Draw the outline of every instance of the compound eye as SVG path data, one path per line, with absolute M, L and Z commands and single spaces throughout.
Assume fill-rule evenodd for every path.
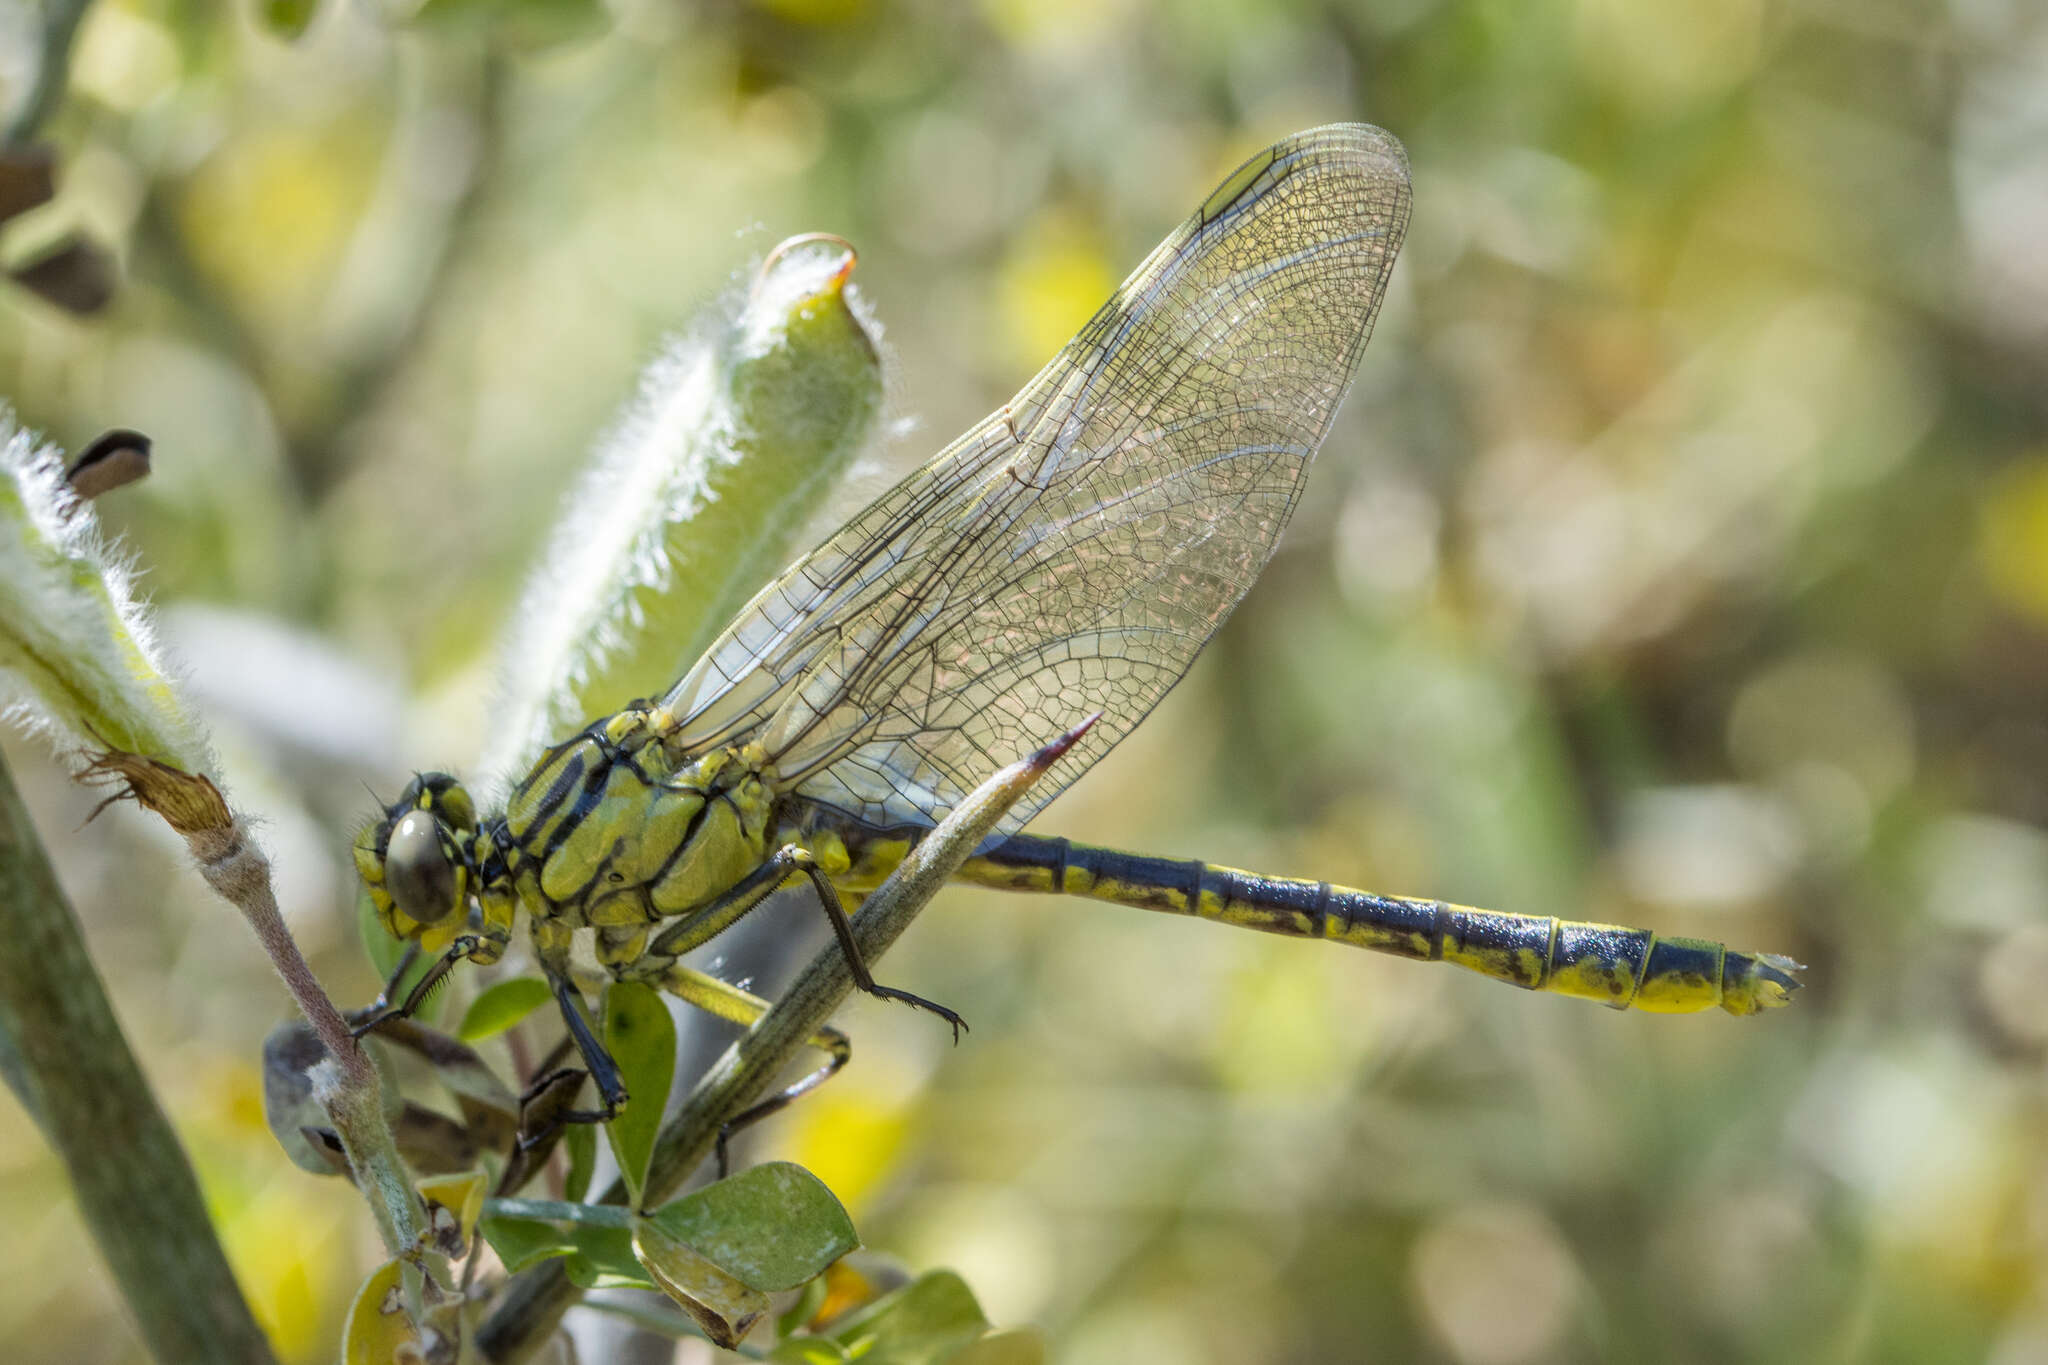
M 385 887 L 397 908 L 416 922 L 433 926 L 459 911 L 463 897 L 459 869 L 446 850 L 438 822 L 430 812 L 415 809 L 401 818 L 391 831 L 385 853 Z

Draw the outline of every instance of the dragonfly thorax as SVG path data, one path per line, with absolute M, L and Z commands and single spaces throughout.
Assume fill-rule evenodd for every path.
M 766 860 L 775 794 L 773 771 L 758 746 L 717 746 L 697 753 L 683 750 L 659 713 L 634 708 L 599 722 L 546 752 L 506 802 L 502 839 L 514 893 L 532 914 L 571 929 L 587 925 L 616 929 L 650 923 L 698 908 L 728 889 Z

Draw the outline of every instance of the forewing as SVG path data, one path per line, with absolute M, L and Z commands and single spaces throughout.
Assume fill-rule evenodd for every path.
M 1302 478 L 1357 367 L 1408 219 L 1406 158 L 1391 136 L 1363 125 L 1332 125 L 1284 140 L 1248 161 L 1143 263 L 1060 354 L 1011 401 L 878 500 L 758 596 L 666 700 L 693 740 L 758 736 L 796 791 L 876 824 L 937 820 L 989 773 L 1097 711 L 1104 714 L 1071 755 L 1009 815 L 1003 829 L 1014 830 L 1131 730 L 1176 682 L 1262 570 L 1297 499 Z

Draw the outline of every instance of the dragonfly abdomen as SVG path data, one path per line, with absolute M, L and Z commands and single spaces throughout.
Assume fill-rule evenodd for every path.
M 1663 936 L 1645 929 L 1487 911 L 1443 902 L 1380 895 L 1323 882 L 1273 877 L 1200 862 L 1143 856 L 1064 840 L 1019 835 L 967 863 L 960 878 L 1005 889 L 1076 895 L 1295 937 L 1322 938 L 1411 959 L 1450 962 L 1512 985 L 1597 1000 L 1614 1008 L 1686 1013 L 1716 1007 L 1740 1016 L 1784 1003 L 1797 987 L 1796 964 L 1778 955 L 1741 953 L 1707 940 Z

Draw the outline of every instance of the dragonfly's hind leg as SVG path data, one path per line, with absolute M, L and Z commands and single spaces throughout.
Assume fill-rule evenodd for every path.
M 953 1010 L 906 991 L 877 984 L 853 936 L 851 925 L 835 888 L 810 851 L 798 845 L 785 845 L 767 858 L 762 865 L 724 893 L 659 934 L 646 946 L 646 954 L 659 959 L 673 959 L 712 939 L 763 902 L 771 894 L 796 875 L 806 876 L 814 887 L 857 987 L 876 998 L 895 1000 L 937 1014 L 951 1025 L 956 1043 L 967 1025 Z
M 814 887 L 858 988 L 878 998 L 897 1001 L 937 1014 L 951 1025 L 955 1044 L 968 1026 L 963 1018 L 951 1009 L 909 992 L 881 985 L 875 981 L 853 936 L 851 924 L 835 887 L 818 866 L 814 857 L 806 850 L 788 845 L 777 856 L 790 855 L 798 870 L 807 875 Z
M 706 1012 L 742 1026 L 752 1026 L 770 1009 L 770 1002 L 743 989 L 700 971 L 672 961 L 665 964 L 645 963 L 633 975 Z M 716 1151 L 719 1175 L 723 1177 L 729 1170 L 728 1143 L 737 1132 L 779 1111 L 830 1079 L 850 1061 L 850 1040 L 840 1030 L 825 1025 L 805 1041 L 827 1055 L 821 1066 L 774 1094 L 748 1108 L 721 1124 Z

